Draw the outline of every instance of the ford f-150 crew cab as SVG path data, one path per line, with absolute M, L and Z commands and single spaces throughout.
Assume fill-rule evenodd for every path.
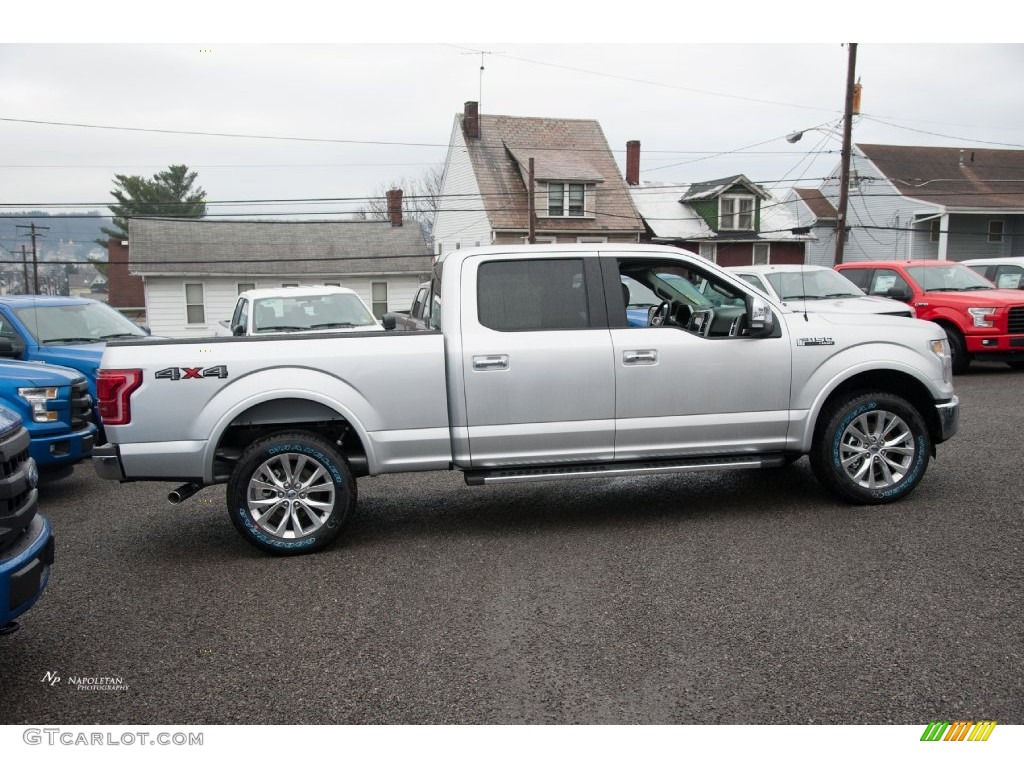
M 916 260 L 901 262 L 851 262 L 838 265 L 834 268 L 871 295 L 883 295 L 906 302 L 915 309 L 919 319 L 932 321 L 944 328 L 950 344 L 953 371 L 958 374 L 966 371 L 972 359 L 1005 361 L 1013 368 L 1024 367 L 1024 295 L 1015 290 L 1002 290 L 973 270 L 956 262 L 936 260 Z
M 633 475 L 727 468 L 779 467 L 805 454 L 821 483 L 854 504 L 900 500 L 920 483 L 935 447 L 957 431 L 959 402 L 954 393 L 947 340 L 938 325 L 904 317 L 798 312 L 770 301 L 737 277 L 693 253 L 669 247 L 601 244 L 488 247 L 455 251 L 438 260 L 431 279 L 429 330 L 109 343 L 99 375 L 99 408 L 111 442 L 94 450 L 93 464 L 104 479 L 183 481 L 169 497 L 178 501 L 208 484 L 226 483 L 228 513 L 239 532 L 254 546 L 276 553 L 314 551 L 334 541 L 356 501 L 355 476 L 458 468 L 469 484 Z M 628 325 L 622 279 L 636 280 L 662 299 L 645 328 Z M 725 300 L 717 307 L 695 306 L 672 284 L 675 280 L 708 281 Z

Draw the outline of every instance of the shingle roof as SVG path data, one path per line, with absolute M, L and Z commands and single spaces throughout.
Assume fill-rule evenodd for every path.
M 569 230 L 643 232 L 643 226 L 599 123 L 593 120 L 523 117 L 480 114 L 480 138 L 466 138 L 467 149 L 492 229 L 523 230 L 527 228 L 527 208 L 526 169 L 530 157 L 534 158 L 535 178 L 539 180 L 596 181 L 596 213 L 593 219 L 559 219 L 557 228 Z
M 803 241 L 813 239 L 811 235 L 798 235 L 790 231 L 798 226 L 796 218 L 787 207 L 769 196 L 761 205 L 760 232 L 756 234 L 723 232 L 717 233 L 711 229 L 701 215 L 687 202 L 692 186 L 685 183 L 645 182 L 630 188 L 631 196 L 656 240 L 713 241 L 735 240 L 748 241 L 755 240 L 776 242 L 783 241 Z
M 389 221 L 263 221 L 136 218 L 129 221 L 129 263 L 132 274 L 247 275 L 292 275 L 410 273 L 423 273 L 431 270 L 432 253 L 424 241 L 419 225 L 414 222 L 394 228 Z
M 825 197 L 820 190 L 807 188 L 794 188 L 793 190 L 800 198 L 819 222 L 826 221 L 834 221 L 837 217 L 837 211 L 833 204 Z
M 884 175 L 904 195 L 951 208 L 966 209 L 974 208 L 1019 210 L 1024 209 L 1024 150 L 898 146 L 874 144 L 857 144 L 858 148 Z
M 739 175 L 713 180 L 693 183 L 683 198 L 684 201 L 707 199 L 720 195 L 729 189 L 737 185 L 746 187 L 754 194 L 765 200 L 770 197 L 769 193 L 763 188 L 753 182 L 744 175 Z

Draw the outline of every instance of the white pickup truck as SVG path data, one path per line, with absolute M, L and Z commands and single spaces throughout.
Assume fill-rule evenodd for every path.
M 806 454 L 817 477 L 830 490 L 850 502 L 874 504 L 899 500 L 918 486 L 937 445 L 956 433 L 959 413 L 946 334 L 935 324 L 902 317 L 797 312 L 770 301 L 738 278 L 695 254 L 670 247 L 604 244 L 489 247 L 451 252 L 434 266 L 426 330 L 110 343 L 99 374 L 99 411 L 111 442 L 94 450 L 94 466 L 104 479 L 183 481 L 169 498 L 177 502 L 209 484 L 227 483 L 227 510 L 238 531 L 254 546 L 276 553 L 310 552 L 333 542 L 356 503 L 356 476 L 458 468 L 470 484 L 782 466 Z M 623 283 L 636 280 L 662 299 L 644 328 L 629 325 Z M 712 284 L 720 304 L 694 303 L 672 283 Z

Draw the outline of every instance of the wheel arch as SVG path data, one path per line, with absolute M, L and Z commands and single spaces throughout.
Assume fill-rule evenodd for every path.
M 258 381 L 247 382 L 245 391 L 224 390 L 207 404 L 197 422 L 207 421 L 208 427 L 203 428 L 210 437 L 203 458 L 204 480 L 209 483 L 223 483 L 233 464 L 247 444 L 268 434 L 283 430 L 303 429 L 329 438 L 338 442 L 355 475 L 367 475 L 375 464 L 373 448 L 364 420 L 357 412 L 372 413 L 372 408 L 363 396 L 351 386 L 318 372 L 303 371 L 303 386 L 271 389 L 261 387 Z
M 934 456 L 936 443 L 941 441 L 941 425 L 934 404 L 934 398 L 925 385 L 913 375 L 897 370 L 886 369 L 864 371 L 856 374 L 842 381 L 829 392 L 816 407 L 813 420 L 812 440 L 817 439 L 826 425 L 822 415 L 828 413 L 832 405 L 839 400 L 853 396 L 857 393 L 878 391 L 896 395 L 908 401 L 918 412 L 925 424 L 932 439 L 932 452 Z

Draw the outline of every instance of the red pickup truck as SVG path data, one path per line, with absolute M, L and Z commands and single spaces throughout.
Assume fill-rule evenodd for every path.
M 1024 297 L 1020 291 L 997 289 L 994 284 L 969 268 L 957 262 L 930 260 L 858 262 L 836 265 L 836 269 L 870 295 L 884 296 L 907 302 L 914 308 L 919 319 L 935 322 L 945 329 L 950 343 L 954 373 L 964 373 L 973 357 L 982 360 L 1002 360 L 1014 368 L 1024 368 Z

